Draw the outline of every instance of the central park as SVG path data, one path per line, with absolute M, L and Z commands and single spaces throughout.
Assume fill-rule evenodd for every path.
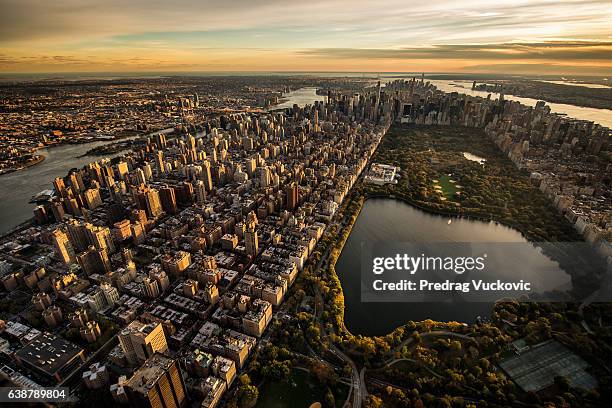
M 283 309 L 290 312 L 273 321 L 270 340 L 256 355 L 235 396 L 238 406 L 249 406 L 253 384 L 263 384 L 269 391 L 265 403 L 280 407 L 290 407 L 287 397 L 297 383 L 309 403 L 320 402 L 327 407 L 342 406 L 343 401 L 364 401 L 364 406 L 423 407 L 509 406 L 515 402 L 539 404 L 551 395 L 562 395 L 564 402 L 587 406 L 601 398 L 596 391 L 584 388 L 561 372 L 549 379 L 546 390 L 536 392 L 521 385 L 502 369 L 515 354 L 516 344 L 525 344 L 527 348 L 548 344 L 566 348 L 569 356 L 578 360 L 603 382 L 599 389 L 609 390 L 610 378 L 605 366 L 612 353 L 593 340 L 598 336 L 609 336 L 609 305 L 594 303 L 581 308 L 579 302 L 500 302 L 493 305 L 463 304 L 460 311 L 429 308 L 424 304 L 404 304 L 415 310 L 403 310 L 391 304 L 377 304 L 381 309 L 371 309 L 372 304 L 361 303 L 359 294 L 359 255 L 355 246 L 363 232 L 385 237 L 412 239 L 553 243 L 580 242 L 582 238 L 565 219 L 559 216 L 543 194 L 530 181 L 527 173 L 516 168 L 478 128 L 397 125 L 390 128 L 371 161 L 401 168 L 399 183 L 380 186 L 357 181 L 340 207 L 311 257 Z M 584 260 L 554 250 L 554 246 L 545 255 L 556 260 L 571 278 L 570 294 L 587 293 L 597 285 L 598 276 L 572 276 L 573 271 L 584 266 Z

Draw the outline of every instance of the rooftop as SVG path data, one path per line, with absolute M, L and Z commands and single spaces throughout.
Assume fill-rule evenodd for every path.
M 82 348 L 61 338 L 49 333 L 42 333 L 16 353 L 21 360 L 37 368 L 51 376 L 59 371 L 76 356 L 84 350 Z

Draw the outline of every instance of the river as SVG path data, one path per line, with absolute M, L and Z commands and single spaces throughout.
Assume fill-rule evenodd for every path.
M 276 105 L 274 105 L 270 108 L 271 110 L 288 108 L 292 108 L 295 103 L 299 106 L 303 106 L 309 104 L 314 104 L 315 101 L 327 101 L 327 96 L 320 95 L 316 94 L 317 88 L 313 87 L 305 87 L 283 94 L 281 99 L 287 99 L 286 101 Z
M 32 196 L 44 190 L 52 188 L 52 181 L 57 177 L 64 177 L 71 168 L 80 168 L 91 162 L 102 159 L 101 157 L 89 156 L 80 157 L 92 148 L 113 143 L 115 140 L 58 146 L 41 149 L 37 152 L 45 156 L 45 161 L 30 167 L 0 176 L 0 232 L 5 232 L 30 218 L 35 205 L 28 203 Z M 134 139 L 142 136 L 134 136 L 120 140 Z M 174 129 L 166 129 L 160 132 L 168 133 Z M 159 132 L 154 132 L 149 135 L 153 135 Z M 110 158 L 121 154 L 117 153 Z
M 427 213 L 398 200 L 382 198 L 366 200 L 336 265 L 336 270 L 344 292 L 345 308 L 345 323 L 348 330 L 355 335 L 384 335 L 411 320 L 416 321 L 428 319 L 443 321 L 456 321 L 470 323 L 478 316 L 489 317 L 492 303 L 476 302 L 446 303 L 361 302 L 362 287 L 361 270 L 361 257 L 355 255 L 363 252 L 362 243 L 372 243 L 383 242 L 390 243 L 427 242 L 524 243 L 523 250 L 527 251 L 524 260 L 529 266 L 529 270 L 524 268 L 526 273 L 536 270 L 541 276 L 530 276 L 535 281 L 542 282 L 550 288 L 566 290 L 572 286 L 570 276 L 560 269 L 557 264 L 541 253 L 539 249 L 528 244 L 524 237 L 518 231 L 496 223 L 457 218 L 448 223 L 449 218 Z M 515 259 L 508 259 L 508 264 L 514 272 Z M 490 279 L 502 278 L 502 272 L 496 269 L 496 275 Z
M 575 82 L 562 80 L 558 81 L 550 80 L 541 80 L 540 82 L 555 84 L 562 85 L 574 86 L 579 87 L 583 87 L 595 89 L 605 89 L 612 90 L 612 88 L 610 85 L 596 84 L 591 83 Z

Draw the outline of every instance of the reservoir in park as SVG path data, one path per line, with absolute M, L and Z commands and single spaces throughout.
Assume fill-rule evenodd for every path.
M 404 302 L 389 301 L 361 302 L 365 284 L 361 276 L 363 243 L 425 243 L 513 243 L 521 246 L 525 258 L 529 260 L 530 270 L 537 270 L 541 276 L 530 277 L 535 281 L 545 284 L 547 288 L 563 291 L 571 289 L 571 277 L 537 247 L 530 244 L 519 231 L 496 223 L 464 218 L 453 218 L 452 223 L 448 216 L 436 215 L 419 209 L 399 200 L 388 198 L 371 198 L 366 200 L 341 253 L 335 268 L 343 289 L 345 305 L 345 324 L 348 330 L 355 335 L 384 335 L 409 322 L 430 319 L 437 321 L 456 321 L 464 323 L 473 323 L 478 316 L 489 317 L 493 304 L 489 302 L 452 301 L 446 302 Z M 504 276 L 512 276 L 513 270 L 508 271 L 496 271 L 495 276 L 487 276 L 491 281 Z M 517 265 L 516 259 L 501 260 L 511 265 Z

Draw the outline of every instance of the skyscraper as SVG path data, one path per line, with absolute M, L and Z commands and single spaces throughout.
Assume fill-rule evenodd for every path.
M 58 177 L 54 179 L 53 183 L 55 190 L 57 196 L 64 197 L 65 195 L 65 184 L 63 179 Z
M 145 297 L 153 299 L 158 297 L 159 296 L 161 292 L 160 293 L 159 285 L 157 281 L 149 277 L 145 277 L 142 282 L 142 293 L 143 293 Z
M 75 257 L 75 253 L 73 248 L 66 233 L 60 229 L 56 229 L 51 236 L 51 241 L 54 246 L 57 255 L 65 264 L 69 264 L 74 262 Z
M 211 171 L 211 165 L 209 161 L 204 161 L 202 164 L 202 179 L 204 183 L 204 185 L 207 191 L 211 191 L 213 188 L 213 181 Z
M 157 144 L 158 148 L 158 149 L 162 149 L 166 148 L 167 143 L 166 141 L 166 137 L 164 133 L 159 133 L 155 135 L 155 143 Z
M 98 249 L 92 246 L 80 254 L 76 258 L 78 263 L 84 271 L 86 275 L 99 274 L 105 274 L 111 270 L 111 264 L 106 249 Z
M 121 347 L 126 357 L 127 361 L 131 364 L 141 363 L 157 352 L 164 352 L 168 348 L 164 332 L 161 324 L 156 324 L 152 323 L 146 324 L 137 320 L 131 322 L 128 326 L 121 331 L 118 336 Z
M 140 168 L 139 168 L 135 170 L 135 180 L 137 184 L 146 184 L 147 178 L 144 171 Z
M 117 171 L 118 175 L 121 180 L 125 180 L 129 171 L 128 163 L 122 161 L 117 164 Z
M 196 198 L 196 202 L 199 204 L 204 204 L 204 203 L 206 199 L 206 191 L 204 182 L 201 180 L 199 180 L 194 183 L 194 189 Z
M 174 188 L 167 186 L 160 188 L 159 193 L 162 207 L 168 214 L 176 214 L 178 210 L 177 205 L 175 193 Z
M 165 173 L 165 166 L 163 156 L 163 151 L 159 150 L 157 153 L 156 161 L 159 174 L 161 174 Z
M 285 188 L 286 197 L 287 209 L 291 211 L 295 210 L 297 207 L 299 198 L 298 187 L 296 183 L 292 182 L 290 185 Z
M 152 188 L 148 187 L 144 187 L 138 189 L 136 193 L 136 198 L 139 208 L 146 211 L 147 216 L 151 218 L 155 218 L 163 213 L 161 202 L 158 191 Z
M 175 360 L 160 354 L 155 354 L 142 365 L 124 385 L 129 400 L 132 406 L 157 408 L 158 407 L 168 408 L 181 407 L 185 404 L 187 396 L 184 381 L 178 365 Z
M 71 243 L 74 249 L 79 252 L 84 250 L 88 247 L 90 243 L 85 225 L 84 223 L 80 222 L 75 219 L 71 219 L 66 223 L 67 227 L 67 232 Z
M 262 187 L 266 187 L 270 186 L 271 182 L 271 175 L 270 170 L 268 166 L 266 166 L 260 169 L 260 182 Z
M 248 215 L 246 221 L 246 230 L 244 234 L 245 245 L 246 253 L 254 257 L 258 254 L 259 247 L 258 242 L 258 233 L 256 229 L 257 223 L 257 218 L 254 212 L 252 210 Z
M 113 240 L 110 229 L 107 227 L 96 226 L 91 224 L 86 224 L 86 229 L 89 241 L 92 244 L 98 249 L 105 250 L 110 254 L 114 253 L 115 249 L 114 241 Z
M 251 177 L 252 177 L 255 171 L 257 164 L 257 163 L 254 157 L 250 157 L 246 159 L 246 168 L 247 174 Z
M 86 190 L 83 195 L 86 204 L 88 209 L 93 210 L 98 207 L 102 205 L 102 200 L 100 194 L 100 189 L 96 188 L 92 188 Z

